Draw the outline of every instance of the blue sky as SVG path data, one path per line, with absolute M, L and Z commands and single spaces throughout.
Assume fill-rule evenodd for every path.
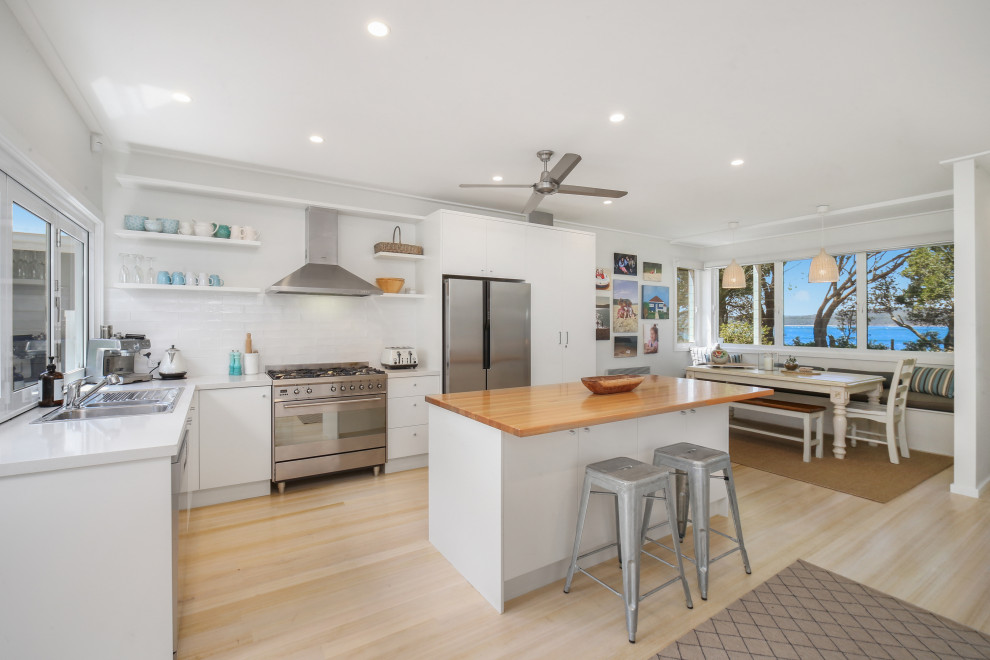
M 16 204 L 13 204 L 13 231 L 22 233 L 45 234 L 47 223 L 28 211 Z
M 784 316 L 816 314 L 830 285 L 826 283 L 811 283 L 807 282 L 810 260 L 786 262 L 784 270 Z M 895 286 L 902 288 L 907 285 L 907 278 L 895 276 Z M 892 250 L 886 252 L 885 259 L 901 254 L 907 250 Z

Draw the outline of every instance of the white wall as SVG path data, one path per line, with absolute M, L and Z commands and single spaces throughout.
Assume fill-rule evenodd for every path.
M 606 268 L 612 274 L 614 253 L 620 253 L 637 255 L 641 273 L 636 279 L 640 287 L 645 284 L 669 287 L 671 296 L 670 303 L 674 303 L 676 265 L 679 259 L 700 263 L 698 249 L 671 245 L 668 241 L 654 237 L 562 222 L 556 224 L 594 232 L 596 236 L 596 267 Z M 640 320 L 637 345 L 637 356 L 633 358 L 614 358 L 614 330 L 609 341 L 596 341 L 597 371 L 601 375 L 611 368 L 649 366 L 652 374 L 681 377 L 685 366 L 690 365 L 690 354 L 686 351 L 675 351 L 675 316 L 672 309 L 668 320 L 648 321 Z M 659 326 L 659 349 L 657 354 L 643 355 L 643 330 L 655 323 Z M 662 282 L 646 282 L 642 279 L 641 270 L 644 261 L 662 263 Z M 614 290 L 595 292 L 599 296 L 612 297 Z M 611 276 L 621 279 L 635 279 L 619 276 Z
M 27 159 L 43 173 L 39 178 L 51 180 L 81 202 L 91 212 L 97 213 L 102 201 L 101 172 L 101 155 L 90 151 L 90 131 L 5 3 L 0 1 L 0 78 L 3 82 L 3 91 L 0 95 L 0 146 Z M 25 172 L 14 171 L 9 173 L 48 201 L 52 201 L 50 193 L 35 181 L 25 179 Z

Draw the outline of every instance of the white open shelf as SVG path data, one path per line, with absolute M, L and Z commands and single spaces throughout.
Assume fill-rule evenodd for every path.
M 416 299 L 423 299 L 426 297 L 425 294 L 402 294 L 398 293 L 392 294 L 388 293 L 384 293 L 378 297 L 385 298 L 393 298 Z
M 198 292 L 203 293 L 207 292 L 222 293 L 262 293 L 262 288 L 246 287 L 210 286 L 186 285 L 148 284 L 128 283 L 122 283 L 118 282 L 113 284 L 113 288 L 123 289 L 146 290 L 155 290 L 179 292 Z
M 258 241 L 239 240 L 210 237 L 142 231 L 122 230 L 114 232 L 116 236 L 127 239 L 169 241 L 183 243 L 192 243 L 207 244 L 220 247 L 259 247 L 262 243 Z
M 374 259 L 413 260 L 422 260 L 426 257 L 422 255 L 387 252 L 379 252 L 374 254 Z

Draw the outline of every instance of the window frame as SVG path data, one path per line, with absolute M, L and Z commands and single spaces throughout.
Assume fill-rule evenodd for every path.
M 706 333 L 704 322 L 706 316 L 704 312 L 704 267 L 702 263 L 688 260 L 674 260 L 674 271 L 672 299 L 672 307 L 674 311 L 674 351 L 688 351 L 692 348 L 704 344 L 698 339 Z M 694 331 L 693 341 L 680 343 L 677 328 L 678 319 L 677 317 L 680 304 L 677 281 L 678 273 L 681 269 L 693 272 L 694 282 L 694 306 L 692 311 Z

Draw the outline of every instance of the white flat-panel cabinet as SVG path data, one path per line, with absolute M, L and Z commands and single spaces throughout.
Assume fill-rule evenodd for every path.
M 388 461 L 428 453 L 428 406 L 424 400 L 426 395 L 436 394 L 440 392 L 440 376 L 390 378 L 387 404 L 388 426 Z
M 525 247 L 526 280 L 531 284 L 531 308 L 532 386 L 573 381 L 596 374 L 593 315 L 595 306 L 594 269 L 595 238 L 589 234 L 533 226 L 527 228 Z
M 514 221 L 492 219 L 460 212 L 442 211 L 443 270 L 444 274 L 511 279 L 523 279 L 525 275 L 524 263 L 518 258 L 526 238 L 526 224 Z
M 199 457 L 200 453 L 199 432 L 199 391 L 193 393 L 192 400 L 186 419 L 187 439 L 187 462 L 182 492 L 186 493 L 193 492 L 200 489 Z M 188 499 L 183 498 L 183 508 L 188 508 Z
M 205 489 L 244 484 L 271 479 L 271 428 L 271 388 L 267 386 L 205 390 L 199 392 L 200 446 L 199 476 L 200 488 Z

